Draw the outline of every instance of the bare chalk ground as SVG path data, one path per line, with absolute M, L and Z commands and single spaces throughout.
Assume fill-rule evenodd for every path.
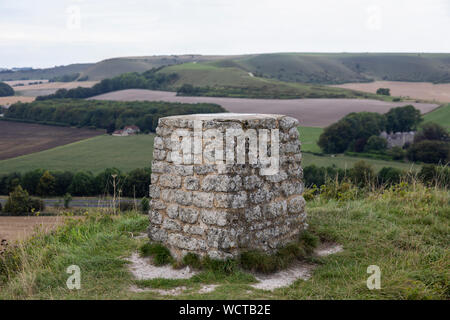
M 289 286 L 297 280 L 301 279 L 306 281 L 310 279 L 316 266 L 315 264 L 299 261 L 287 269 L 271 274 L 253 274 L 258 281 L 258 283 L 251 285 L 253 288 L 265 290 L 272 290 L 283 287 Z M 151 263 L 151 259 L 142 257 L 137 253 L 133 253 L 131 257 L 126 260 L 130 262 L 129 269 L 136 279 L 141 280 L 161 278 L 168 279 L 187 279 L 198 273 L 192 270 L 188 267 L 181 269 L 175 269 L 170 266 L 156 266 Z M 162 295 L 173 296 L 182 294 L 187 288 L 183 286 L 167 289 L 140 288 L 136 286 L 132 286 L 128 289 L 133 292 L 153 292 Z M 343 247 L 335 243 L 323 243 L 315 250 L 314 254 L 319 257 L 323 257 L 343 251 Z M 214 291 L 219 285 L 205 285 L 197 292 L 202 294 Z
M 126 259 L 130 262 L 129 269 L 136 279 L 141 280 L 160 278 L 167 279 L 187 279 L 198 273 L 198 272 L 192 270 L 188 267 L 181 269 L 173 269 L 170 265 L 160 266 L 156 266 L 151 263 L 151 259 L 142 257 L 137 253 L 133 253 L 130 258 Z
M 289 268 L 269 275 L 255 274 L 255 278 L 260 282 L 251 286 L 258 289 L 267 290 L 273 290 L 278 288 L 285 287 L 290 285 L 299 279 L 306 280 L 310 279 L 313 271 L 316 266 L 317 265 L 309 263 L 303 262 L 298 262 Z M 322 257 L 342 251 L 344 249 L 341 245 L 333 243 L 323 243 L 315 250 L 314 254 L 317 256 Z

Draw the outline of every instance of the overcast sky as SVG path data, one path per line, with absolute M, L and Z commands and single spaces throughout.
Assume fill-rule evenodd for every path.
M 94 62 L 110 57 L 170 54 L 233 54 L 275 52 L 450 52 L 450 0 L 196 0 L 39 0 L 0 0 L 0 67 L 28 66 L 43 67 L 81 62 Z

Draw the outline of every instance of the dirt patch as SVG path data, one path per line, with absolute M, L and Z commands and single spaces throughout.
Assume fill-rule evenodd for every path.
M 221 105 L 230 112 L 243 113 L 271 113 L 288 115 L 299 120 L 301 125 L 315 127 L 325 127 L 337 121 L 349 113 L 365 111 L 384 113 L 388 112 L 391 108 L 408 104 L 412 104 L 424 114 L 438 107 L 438 104 L 417 103 L 403 102 L 389 102 L 374 100 L 352 99 L 260 99 L 227 98 L 213 97 L 190 97 L 176 96 L 175 92 L 158 91 L 139 89 L 130 89 L 128 90 L 122 90 L 104 94 L 89 99 L 101 100 L 134 101 L 161 101 L 191 103 L 215 103 Z
M 323 243 L 315 250 L 315 254 L 320 257 L 328 256 L 328 255 L 337 253 L 343 251 L 343 249 L 342 245 L 337 244 L 330 242 L 325 242 L 327 243 Z
M 91 87 L 97 83 L 97 81 L 84 81 L 80 82 L 47 82 L 39 84 L 26 84 L 22 86 L 15 86 L 14 90 L 24 96 L 30 97 L 34 97 L 42 95 L 46 95 L 55 93 L 58 89 L 65 89 L 67 90 L 79 87 Z
M 7 159 L 45 150 L 70 143 L 82 140 L 99 135 L 104 134 L 104 130 L 92 130 L 66 127 L 50 126 L 36 124 L 32 124 L 16 122 L 0 121 L 0 160 Z
M 184 286 L 177 287 L 170 289 L 164 289 L 144 288 L 140 288 L 134 285 L 129 288 L 129 291 L 136 293 L 149 292 L 157 293 L 158 294 L 168 296 L 174 296 L 182 294 L 187 288 Z
M 288 286 L 300 279 L 305 280 L 305 281 L 310 279 L 312 275 L 313 271 L 316 266 L 317 265 L 309 263 L 303 262 L 298 262 L 287 269 L 269 275 L 257 274 L 254 275 L 259 282 L 251 286 L 257 289 L 268 290 L 273 290 L 279 288 Z M 333 243 L 324 243 L 315 250 L 314 254 L 318 256 L 322 257 L 342 251 L 344 249 L 341 245 Z
M 206 285 L 201 288 L 198 292 L 198 293 L 202 294 L 209 293 L 215 290 L 218 286 L 218 285 L 211 284 L 213 285 Z
M 63 223 L 66 218 L 61 216 L 51 217 L 47 216 L 35 217 L 16 217 L 0 216 L 0 241 L 5 240 L 9 243 L 12 243 L 16 241 L 25 240 L 31 236 L 37 231 L 48 232 L 54 229 L 59 225 L 63 224 Z
M 169 279 L 187 279 L 198 273 L 187 267 L 180 269 L 175 269 L 168 265 L 162 266 L 156 266 L 151 263 L 151 259 L 142 257 L 138 253 L 134 253 L 126 260 L 130 262 L 129 269 L 136 279 L 141 280 L 160 278 Z
M 366 92 L 375 93 L 378 88 L 390 88 L 392 96 L 396 96 L 407 97 L 415 99 L 433 100 L 443 102 L 450 102 L 450 84 L 437 84 L 422 82 L 379 81 L 369 83 L 350 83 L 339 85 L 333 85 L 333 87 L 337 87 L 357 90 Z

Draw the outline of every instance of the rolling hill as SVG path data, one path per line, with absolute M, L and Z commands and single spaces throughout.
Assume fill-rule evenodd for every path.
M 234 55 L 236 56 L 181 55 L 146 56 L 136 57 L 123 57 L 108 59 L 92 64 L 75 64 L 45 69 L 26 70 L 13 72 L 0 72 L 0 80 L 37 79 L 48 79 L 60 76 L 80 73 L 79 78 L 87 79 L 93 81 L 105 79 L 127 72 L 143 72 L 156 67 L 169 66 L 195 62 L 199 64 L 208 64 L 216 67 L 222 71 L 231 68 L 260 77 L 289 82 L 324 84 L 337 84 L 355 82 L 367 82 L 375 80 L 444 83 L 450 83 L 450 54 L 414 53 L 272 53 L 268 54 Z
M 116 76 L 128 72 L 144 72 L 153 68 L 155 68 L 190 62 L 197 62 L 215 60 L 226 58 L 223 56 L 213 56 L 191 55 L 168 55 L 166 56 L 156 56 L 134 57 L 122 57 L 103 60 L 87 68 L 81 73 L 80 78 L 87 77 L 88 80 L 100 80 Z
M 4 71 L 0 72 L 0 81 L 28 80 L 50 79 L 56 77 L 58 77 L 71 74 L 80 73 L 90 67 L 92 64 L 86 63 L 88 64 L 72 64 L 65 66 L 57 66 L 52 68 L 34 69 L 30 70 L 10 71 Z

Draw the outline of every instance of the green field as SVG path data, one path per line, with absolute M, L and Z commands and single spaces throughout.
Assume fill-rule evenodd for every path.
M 440 107 L 425 115 L 424 116 L 424 121 L 427 122 L 434 122 L 439 124 L 445 127 L 450 131 L 450 104 L 447 104 Z
M 306 152 L 321 153 L 321 149 L 320 148 L 317 144 L 317 142 L 320 136 L 323 131 L 323 128 L 311 127 L 305 127 L 299 126 L 298 129 L 300 136 L 299 138 L 301 142 L 301 148 L 302 152 Z
M 148 167 L 151 165 L 154 135 L 142 135 L 123 137 L 116 137 L 108 135 L 100 136 L 65 145 L 44 151 L 6 160 L 0 161 L 0 174 L 14 172 L 22 172 L 40 168 L 52 170 L 85 171 L 90 170 L 95 174 L 109 167 L 115 167 L 125 172 L 138 168 Z
M 125 173 L 136 168 L 141 168 L 150 166 L 152 159 L 153 141 L 154 135 L 142 135 L 123 137 L 115 137 L 108 135 L 103 135 L 48 150 L 11 159 L 0 161 L 0 174 L 15 172 L 23 172 L 39 168 L 53 170 L 86 171 L 91 171 L 95 174 L 109 167 L 116 167 Z M 363 160 L 371 164 L 377 170 L 387 166 L 408 170 L 413 166 L 409 163 L 371 159 L 338 155 L 334 157 L 328 156 L 318 156 L 307 152 L 321 152 L 315 142 L 320 134 L 322 128 L 300 127 L 300 138 L 302 142 L 303 158 L 303 166 L 314 165 L 319 166 L 328 166 L 335 165 L 340 168 L 351 168 L 355 162 Z M 413 168 L 419 168 L 416 164 Z
M 375 171 L 378 171 L 384 167 L 393 167 L 407 171 L 412 170 L 418 170 L 421 166 L 417 164 L 401 162 L 397 161 L 389 161 L 373 159 L 366 158 L 360 157 L 353 157 L 339 154 L 334 157 L 328 155 L 320 156 L 305 152 L 303 155 L 302 167 L 311 165 L 315 165 L 319 167 L 325 167 L 334 165 L 340 168 L 344 169 L 348 169 L 352 168 L 355 163 L 362 160 L 368 163 L 372 166 Z
M 286 82 L 264 77 L 258 77 L 242 68 L 238 64 L 231 61 L 227 64 L 222 61 L 214 61 L 216 62 L 192 63 L 187 63 L 166 67 L 158 72 L 170 74 L 175 73 L 180 77 L 177 81 L 171 85 L 171 90 L 176 90 L 184 84 L 190 84 L 196 87 L 205 88 L 209 89 L 205 92 L 200 95 L 213 96 L 242 97 L 259 98 L 365 98 L 391 101 L 393 97 L 382 96 L 369 93 L 358 92 L 358 91 L 306 83 Z

